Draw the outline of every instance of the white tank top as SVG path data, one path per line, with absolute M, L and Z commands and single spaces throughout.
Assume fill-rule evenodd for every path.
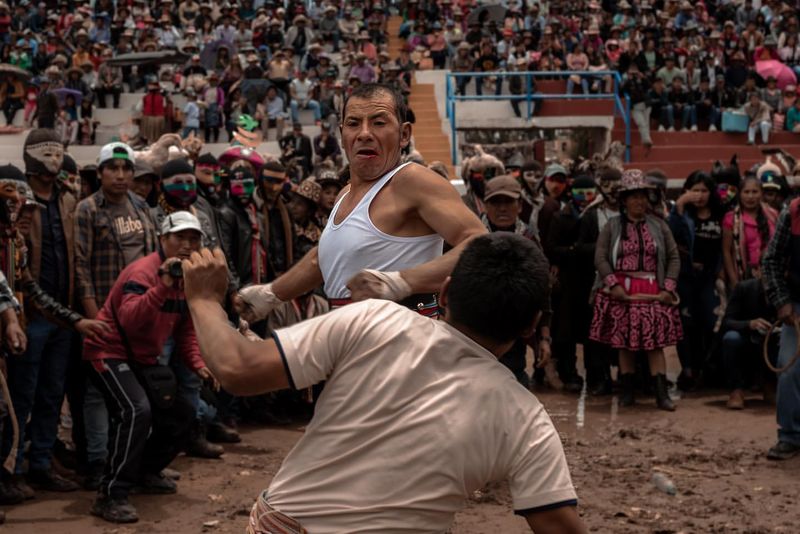
M 438 234 L 416 237 L 400 237 L 389 235 L 379 230 L 370 219 L 369 211 L 372 200 L 397 172 L 409 163 L 406 163 L 395 168 L 375 183 L 348 216 L 339 224 L 334 223 L 338 209 L 344 199 L 350 193 L 345 193 L 334 206 L 319 242 L 318 251 L 320 268 L 324 281 L 324 289 L 327 296 L 332 299 L 345 299 L 351 296 L 346 284 L 355 274 L 364 269 L 373 269 L 383 271 L 401 271 L 428 262 L 442 255 L 443 240 Z

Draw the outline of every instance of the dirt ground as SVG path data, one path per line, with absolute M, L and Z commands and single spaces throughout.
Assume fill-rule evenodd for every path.
M 784 463 L 767 462 L 763 453 L 775 440 L 774 408 L 752 397 L 745 412 L 726 411 L 724 392 L 680 399 L 675 413 L 656 412 L 652 399 L 641 398 L 633 409 L 617 410 L 615 397 L 589 398 L 582 402 L 578 396 L 547 392 L 538 394 L 560 431 L 579 498 L 581 513 L 591 532 L 638 533 L 800 533 L 800 509 L 797 505 L 800 458 Z M 132 496 L 142 519 L 133 526 L 114 526 L 87 515 L 93 494 L 85 492 L 64 495 L 42 494 L 23 505 L 6 508 L 7 520 L 0 530 L 17 534 L 70 533 L 242 533 L 252 502 L 278 468 L 282 459 L 302 433 L 301 429 L 273 428 L 244 428 L 242 444 L 228 447 L 224 458 L 216 461 L 179 458 L 173 466 L 182 473 L 177 496 Z M 499 485 L 470 500 L 457 517 L 452 532 L 456 534 L 527 532 L 526 522 L 512 514 L 508 489 Z M 650 480 L 654 472 L 665 473 L 675 484 L 678 493 L 672 497 L 658 490 Z

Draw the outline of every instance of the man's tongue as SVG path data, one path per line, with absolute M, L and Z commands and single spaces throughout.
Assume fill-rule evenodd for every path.
M 358 155 L 362 157 L 373 157 L 377 156 L 377 152 L 375 150 L 371 149 L 361 149 L 358 151 Z

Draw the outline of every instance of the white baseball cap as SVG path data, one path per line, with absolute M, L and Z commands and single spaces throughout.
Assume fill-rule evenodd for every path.
M 189 212 L 185 211 L 178 211 L 166 216 L 161 223 L 161 230 L 160 235 L 166 235 L 170 233 L 176 233 L 185 230 L 195 230 L 205 237 L 205 233 L 202 228 L 200 223 L 196 216 Z
M 131 166 L 135 167 L 135 157 L 134 152 L 129 145 L 121 142 L 113 142 L 102 146 L 98 159 L 98 167 L 109 161 L 116 159 L 121 159 L 130 162 Z

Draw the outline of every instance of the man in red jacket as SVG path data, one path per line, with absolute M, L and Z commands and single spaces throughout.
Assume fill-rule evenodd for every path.
M 180 453 L 189 435 L 195 409 L 176 392 L 176 379 L 170 368 L 159 364 L 158 359 L 167 340 L 174 337 L 177 353 L 183 357 L 188 367 L 204 379 L 214 381 L 201 357 L 194 329 L 184 297 L 181 261 L 200 248 L 204 234 L 198 219 L 188 212 L 176 212 L 166 216 L 161 225 L 160 250 L 136 261 L 122 271 L 97 317 L 108 324 L 112 331 L 101 339 L 87 338 L 84 345 L 84 357 L 92 368 L 91 378 L 104 395 L 111 418 L 109 460 L 91 513 L 112 522 L 125 523 L 138 521 L 136 510 L 127 500 L 132 486 L 140 486 L 144 493 L 168 494 L 177 492 L 175 482 L 161 475 L 161 471 Z

